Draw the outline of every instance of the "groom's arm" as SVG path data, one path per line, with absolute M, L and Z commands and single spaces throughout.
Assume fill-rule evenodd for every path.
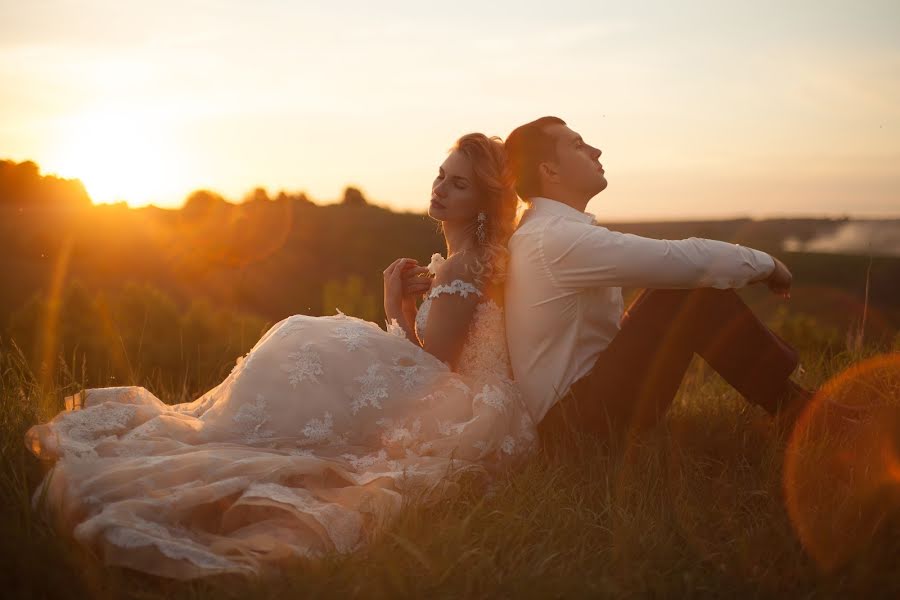
M 698 287 L 737 288 L 749 283 L 766 279 L 775 269 L 775 261 L 771 256 L 763 252 L 731 243 L 698 238 L 679 240 L 659 240 L 611 231 L 602 227 L 571 221 L 560 221 L 545 231 L 542 242 L 544 257 L 558 286 L 578 288 L 601 286 L 653 287 L 658 288 L 694 288 Z

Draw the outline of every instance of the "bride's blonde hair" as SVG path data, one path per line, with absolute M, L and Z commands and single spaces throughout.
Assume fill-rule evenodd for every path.
M 499 284 L 505 280 L 508 260 L 507 244 L 516 226 L 518 198 L 515 191 L 513 178 L 501 138 L 495 136 L 489 137 L 480 133 L 469 133 L 458 139 L 452 150 L 460 152 L 468 158 L 473 170 L 476 189 L 481 193 L 482 201 L 480 209 L 486 216 L 483 226 L 484 236 L 478 242 L 478 251 L 471 271 L 479 288 L 488 283 Z

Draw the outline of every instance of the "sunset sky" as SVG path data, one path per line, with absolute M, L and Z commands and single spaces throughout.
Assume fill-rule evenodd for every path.
M 336 200 L 345 184 L 359 185 L 373 202 L 398 209 L 423 211 L 429 202 L 431 181 L 450 144 L 460 135 L 474 130 L 504 136 L 518 124 L 546 114 L 561 116 L 589 142 L 601 148 L 609 186 L 587 209 L 611 219 L 674 219 L 692 217 L 803 215 L 900 215 L 900 2 L 755 1 L 751 2 L 603 2 L 599 0 L 539 2 L 332 2 L 181 0 L 177 2 L 0 0 L 0 158 L 37 161 L 44 172 L 82 178 L 96 203 L 124 199 L 133 205 L 178 206 L 193 189 L 208 188 L 236 200 L 255 186 L 306 192 L 317 201 Z

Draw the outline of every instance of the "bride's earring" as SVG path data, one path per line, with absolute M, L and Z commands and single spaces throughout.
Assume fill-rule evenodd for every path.
M 482 211 L 478 213 L 477 219 L 478 223 L 476 230 L 476 238 L 479 243 L 484 243 L 486 239 L 486 225 L 487 217 L 486 212 Z

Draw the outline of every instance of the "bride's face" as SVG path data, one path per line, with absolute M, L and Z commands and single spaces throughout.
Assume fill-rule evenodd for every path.
M 433 218 L 442 222 L 449 221 L 454 222 L 470 223 L 475 221 L 480 205 L 478 192 L 476 188 L 473 170 L 469 160 L 463 153 L 455 150 L 449 154 L 447 158 L 439 168 L 438 173 L 432 185 L 432 195 L 428 213 Z

